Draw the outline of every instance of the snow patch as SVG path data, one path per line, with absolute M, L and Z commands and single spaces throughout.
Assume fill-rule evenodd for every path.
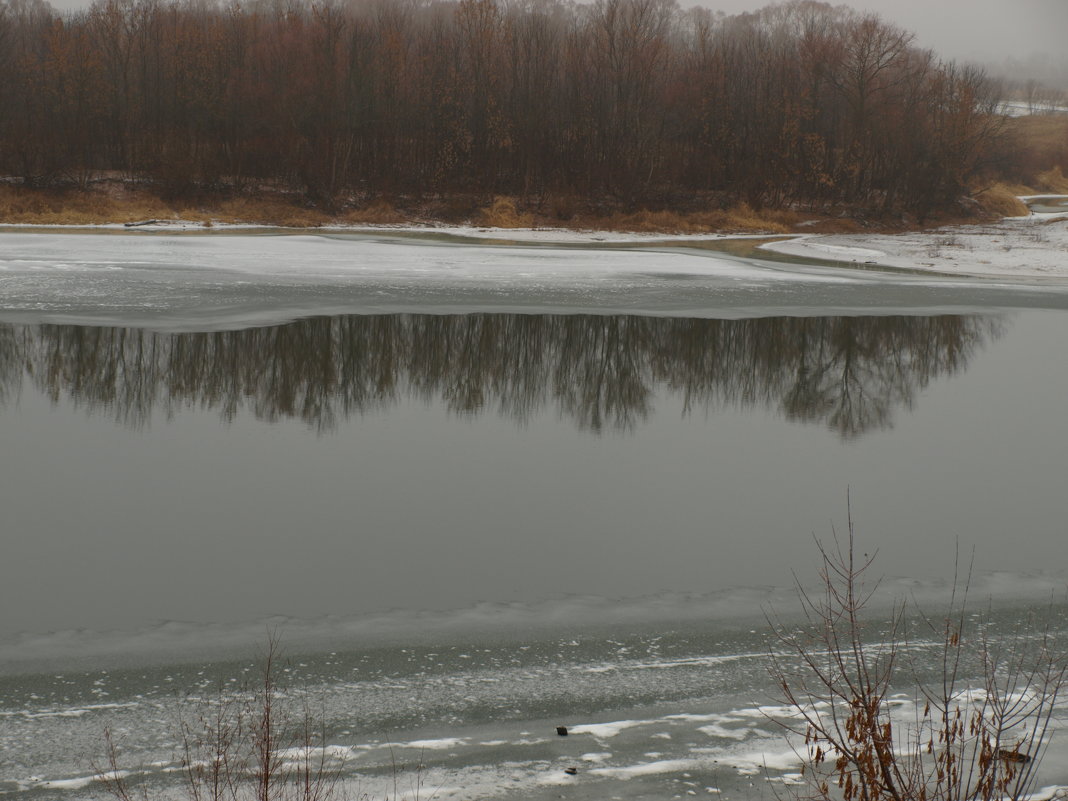
M 460 738 L 453 737 L 449 738 L 415 740 L 400 744 L 396 747 L 411 748 L 429 750 L 444 750 L 465 745 L 469 742 L 467 738 Z
M 1062 212 L 1034 212 L 1026 217 L 1007 218 L 997 223 L 946 227 L 932 231 L 910 232 L 898 234 L 859 234 L 809 235 L 763 244 L 761 248 L 791 256 L 877 264 L 888 267 L 963 276 L 990 277 L 1068 279 L 1068 209 Z M 1020 197 L 1024 200 L 1057 201 L 1068 196 L 1039 195 Z
M 614 737 L 627 729 L 639 726 L 649 725 L 658 722 L 654 720 L 625 720 L 598 724 L 586 724 L 573 727 L 569 729 L 569 733 L 578 735 L 585 734 L 590 734 L 596 739 L 606 739 Z
M 692 759 L 676 759 L 672 760 L 663 760 L 620 767 L 602 768 L 592 769 L 589 773 L 608 778 L 624 780 L 644 776 L 687 771 L 700 767 L 700 761 Z

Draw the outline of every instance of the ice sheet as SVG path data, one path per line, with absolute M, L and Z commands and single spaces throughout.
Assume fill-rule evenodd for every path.
M 797 597 L 790 587 L 737 587 L 703 594 L 671 593 L 626 598 L 578 595 L 532 603 L 487 603 L 446 611 L 399 610 L 365 615 L 331 615 L 316 619 L 274 616 L 232 624 L 203 624 L 169 621 L 133 630 L 72 630 L 52 632 L 29 632 L 0 638 L 0 673 L 24 669 L 36 664 L 75 659 L 81 664 L 106 663 L 117 654 L 127 658 L 155 658 L 195 661 L 212 654 L 244 653 L 259 643 L 265 630 L 279 631 L 292 647 L 311 647 L 338 642 L 383 643 L 429 640 L 463 643 L 508 632 L 529 632 L 532 637 L 561 623 L 574 628 L 614 625 L 639 626 L 668 622 L 746 620 L 764 626 L 764 610 L 790 611 Z M 971 586 L 972 596 L 1001 602 L 1044 601 L 1063 593 L 1067 580 L 1064 572 L 1027 572 L 995 571 L 974 575 Z M 653 661 L 638 659 L 624 665 L 597 662 L 584 666 L 586 672 L 657 673 L 674 667 L 715 667 L 754 659 L 763 653 L 735 653 Z M 949 582 L 886 578 L 873 602 L 886 604 L 905 594 L 929 608 L 946 601 L 951 591 Z M 751 711 L 748 716 L 763 716 L 763 711 Z
M 462 280 L 509 279 L 568 280 L 633 274 L 652 275 L 726 275 L 741 279 L 788 280 L 789 276 L 737 260 L 707 258 L 687 252 L 661 252 L 560 248 L 460 245 L 437 241 L 399 240 L 384 237 L 317 234 L 232 234 L 143 236 L 70 233 L 1 233 L 0 270 L 9 273 L 43 272 L 152 271 L 158 275 L 180 273 L 239 274 L 264 278 L 286 276 L 307 280 L 352 279 L 363 277 L 432 276 Z M 846 280 L 829 276 L 812 276 L 809 281 Z
M 435 239 L 416 240 L 384 234 L 277 234 L 272 232 L 192 234 L 42 233 L 0 233 L 0 321 L 91 324 L 152 327 L 160 330 L 203 331 L 265 325 L 311 316 L 392 312 L 465 313 L 483 311 L 527 313 L 617 313 L 726 318 L 834 313 L 936 313 L 1002 306 L 1068 307 L 1068 282 L 1060 289 L 1016 283 L 911 276 L 843 267 L 746 258 L 697 248 L 669 247 L 660 242 L 626 250 L 565 243 L 520 245 L 457 243 Z M 789 246 L 814 256 L 813 239 Z M 841 253 L 823 250 L 819 255 L 841 259 Z

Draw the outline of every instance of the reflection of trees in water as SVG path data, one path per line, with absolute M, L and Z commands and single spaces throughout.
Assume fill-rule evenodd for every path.
M 0 325 L 0 403 L 4 403 L 18 395 L 22 377 L 21 350 L 17 330 L 10 326 Z
M 649 415 L 658 390 L 681 394 L 687 410 L 713 410 L 727 405 L 778 408 L 788 419 L 823 423 L 848 438 L 890 424 L 895 407 L 910 407 L 916 393 L 934 378 L 963 370 L 973 352 L 1001 332 L 998 321 L 977 316 L 784 318 L 717 320 L 611 316 L 537 316 L 481 314 L 449 316 L 419 315 L 356 316 L 310 319 L 275 327 L 198 334 L 165 334 L 135 329 L 66 326 L 0 327 L 0 401 L 11 395 L 24 375 L 55 401 L 65 396 L 91 410 L 106 409 L 127 425 L 143 425 L 155 411 L 170 416 L 183 407 L 214 409 L 228 421 L 244 410 L 264 420 L 295 418 L 326 431 L 340 420 L 410 398 L 445 403 L 452 412 L 472 414 L 492 409 L 520 421 L 551 405 L 585 430 L 632 429 Z

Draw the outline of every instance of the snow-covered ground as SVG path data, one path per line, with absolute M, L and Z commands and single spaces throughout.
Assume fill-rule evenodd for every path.
M 1036 212 L 1026 217 L 1008 218 L 992 224 L 947 227 L 933 231 L 886 234 L 812 235 L 767 244 L 762 247 L 787 255 L 861 263 L 867 263 L 948 274 L 1021 278 L 1049 278 L 1068 279 L 1068 205 L 1063 212 Z M 1068 195 L 1055 197 L 1068 201 Z M 1047 200 L 1055 196 L 1043 195 Z
M 1007 100 L 1000 103 L 997 112 L 1010 117 L 1018 117 L 1051 114 L 1068 114 L 1068 107 L 1053 102 L 1043 101 L 1028 102 L 1021 100 Z

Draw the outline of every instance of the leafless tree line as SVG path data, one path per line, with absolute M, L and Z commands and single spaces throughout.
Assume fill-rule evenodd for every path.
M 678 206 L 692 201 L 821 207 L 839 205 L 923 215 L 956 199 L 987 162 L 999 131 L 994 98 L 982 71 L 945 62 L 915 46 L 911 35 L 874 17 L 812 0 L 798 0 L 736 17 L 680 7 L 672 0 L 382 0 L 99 0 L 87 11 L 59 16 L 42 0 L 0 0 L 0 172 L 32 185 L 87 183 L 105 173 L 153 183 L 172 196 L 273 186 L 323 205 L 403 195 L 509 194 L 541 202 L 548 198 L 603 198 L 620 204 Z
M 540 316 L 476 314 L 359 316 L 309 319 L 282 326 L 214 333 L 166 334 L 137 329 L 64 326 L 0 327 L 0 402 L 16 399 L 21 383 L 30 383 L 51 397 L 112 415 L 127 425 L 141 426 L 156 413 L 170 416 L 188 407 L 214 410 L 229 420 L 242 413 L 268 420 L 299 419 L 318 430 L 327 431 L 344 419 L 411 399 L 445 405 L 456 414 L 495 412 L 522 421 L 549 407 L 587 431 L 632 430 L 652 413 L 658 395 L 669 393 L 681 398 L 687 413 L 751 406 L 775 409 L 788 419 L 827 426 L 847 439 L 892 424 L 894 411 L 908 407 L 930 380 L 966 369 L 972 354 L 1001 332 L 997 319 L 970 316 L 920 317 L 797 318 L 718 320 L 609 316 Z

